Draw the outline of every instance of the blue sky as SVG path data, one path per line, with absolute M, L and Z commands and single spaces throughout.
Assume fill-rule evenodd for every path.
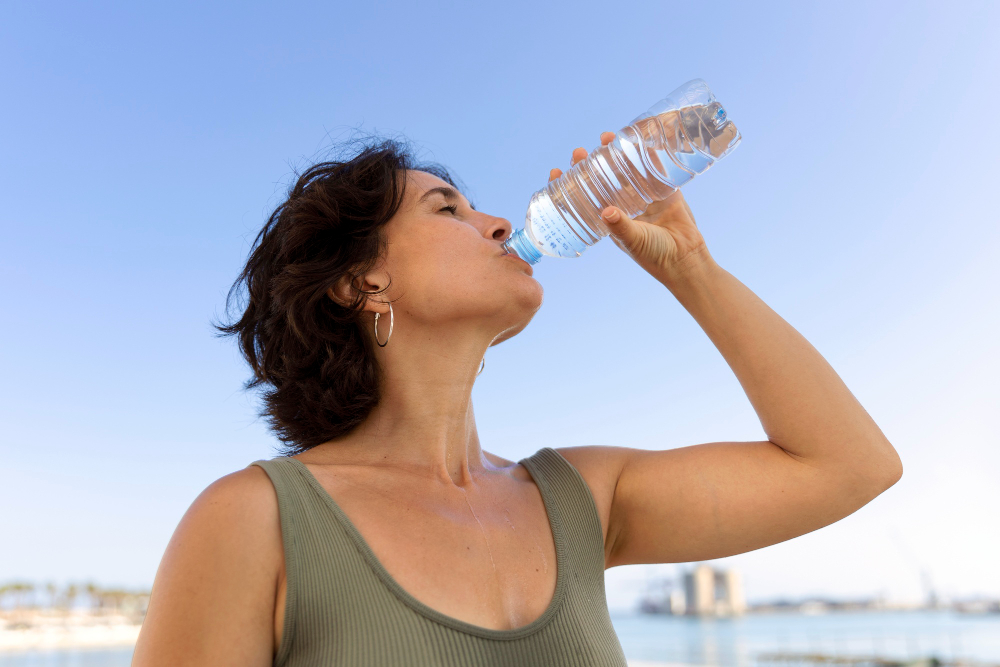
M 5 3 L 0 24 L 0 165 L 3 301 L 0 460 L 0 531 L 14 548 L 0 549 L 0 577 L 148 586 L 172 530 L 189 503 L 211 480 L 274 453 L 274 441 L 240 386 L 248 374 L 231 341 L 216 340 L 210 327 L 257 231 L 293 175 L 354 129 L 404 136 L 460 177 L 478 208 L 522 224 L 528 199 L 577 146 L 595 148 L 601 131 L 617 130 L 687 79 L 705 78 L 744 135 L 740 147 L 684 190 L 715 259 L 799 330 L 830 362 L 900 452 L 905 477 L 880 499 L 833 525 L 784 543 L 714 563 L 742 571 L 750 599 L 821 594 L 919 599 L 921 569 L 945 595 L 1000 594 L 1000 492 L 998 301 L 1000 240 L 995 201 L 1000 5 L 989 2 L 833 3 L 510 2 L 506 3 Z M 670 293 L 606 240 L 573 260 L 544 259 L 534 270 L 546 293 L 543 307 L 522 334 L 489 351 L 473 395 L 484 448 L 516 461 L 544 446 L 607 445 L 659 448 L 765 437 L 750 404 L 722 356 Z M 614 568 L 607 579 L 611 607 L 627 607 L 647 579 L 684 568 L 666 565 Z

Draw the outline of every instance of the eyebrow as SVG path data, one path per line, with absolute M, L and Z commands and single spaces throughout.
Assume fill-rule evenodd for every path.
M 460 199 L 460 194 L 453 188 L 441 186 L 433 188 L 425 192 L 420 198 L 417 203 L 418 205 L 431 196 L 435 194 L 440 194 L 448 200 L 456 200 Z M 471 202 L 469 202 L 470 208 L 476 210 L 475 205 Z

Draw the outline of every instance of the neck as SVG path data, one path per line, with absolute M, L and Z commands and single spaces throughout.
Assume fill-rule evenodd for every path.
M 474 334 L 467 330 L 421 331 L 410 322 L 406 328 L 396 327 L 386 347 L 375 349 L 384 375 L 379 403 L 362 424 L 345 437 L 319 446 L 330 452 L 336 451 L 337 460 L 367 465 L 384 465 L 399 468 L 449 484 L 467 486 L 474 474 L 494 467 L 483 455 L 477 432 L 471 393 L 481 361 L 491 341 L 481 332 Z

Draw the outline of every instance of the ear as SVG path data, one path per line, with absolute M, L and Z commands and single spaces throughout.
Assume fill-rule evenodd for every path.
M 358 289 L 371 292 L 383 289 L 388 283 L 387 277 L 377 273 L 369 273 L 362 277 L 355 276 L 349 273 L 345 273 L 332 286 L 327 289 L 327 296 L 341 305 L 346 307 L 355 300 Z M 385 314 L 389 313 L 389 306 L 384 294 L 369 295 L 366 299 L 363 310 Z

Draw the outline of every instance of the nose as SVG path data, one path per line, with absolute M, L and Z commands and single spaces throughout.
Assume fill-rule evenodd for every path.
M 501 242 L 504 241 L 512 234 L 513 228 L 512 224 L 507 220 L 503 218 L 492 216 L 492 222 L 487 226 L 486 233 L 490 239 Z

